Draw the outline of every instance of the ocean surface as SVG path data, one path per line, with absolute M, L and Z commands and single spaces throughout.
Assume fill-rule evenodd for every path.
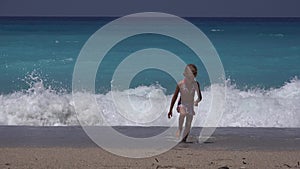
M 185 18 L 203 31 L 215 47 L 223 64 L 226 75 L 226 101 L 225 110 L 218 127 L 300 127 L 300 73 L 300 19 L 292 18 Z M 116 18 L 0 18 L 0 125 L 62 126 L 79 125 L 72 98 L 72 76 L 75 63 L 81 49 L 90 36 L 100 28 Z M 118 112 L 112 98 L 111 84 L 112 76 L 117 65 L 129 54 L 138 50 L 157 47 L 171 51 L 179 56 L 187 63 L 195 63 L 199 70 L 197 79 L 201 84 L 203 99 L 197 110 L 198 118 L 205 119 L 206 114 L 209 110 L 209 95 L 211 85 L 205 68 L 200 61 L 192 57 L 193 53 L 185 46 L 173 39 L 158 34 L 141 34 L 129 38 L 117 44 L 105 57 L 101 68 L 102 72 L 97 74 L 95 82 L 96 88 L 95 97 L 99 104 L 100 109 L 93 106 L 84 97 L 90 93 L 81 93 L 83 109 L 89 110 L 80 118 L 85 118 L 86 125 L 144 125 L 124 119 Z M 116 94 L 129 94 L 133 99 L 131 104 L 139 105 L 142 110 L 146 105 L 149 95 L 170 99 L 177 83 L 167 73 L 154 69 L 147 69 L 136 75 L 130 84 L 130 89 Z M 170 121 L 166 118 L 161 118 L 146 125 L 163 126 L 168 126 Z M 104 122 L 98 120 L 100 110 L 107 120 Z M 194 126 L 203 126 L 203 120 L 199 120 Z M 136 114 L 140 119 L 150 118 L 141 114 Z M 161 106 L 157 106 L 157 112 L 161 111 Z M 168 105 L 163 108 L 167 114 Z M 177 118 L 177 114 L 175 110 L 173 115 Z M 177 69 L 175 65 L 167 65 Z

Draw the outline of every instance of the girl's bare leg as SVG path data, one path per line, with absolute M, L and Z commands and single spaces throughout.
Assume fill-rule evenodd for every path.
M 179 138 L 180 138 L 183 127 L 184 119 L 186 115 L 186 110 L 185 112 L 184 108 L 180 107 L 180 111 L 179 122 L 178 131 L 176 133 L 176 137 Z
M 186 142 L 186 140 L 190 132 L 192 120 L 193 120 L 193 115 L 186 115 L 185 129 L 183 135 L 183 140 L 181 141 Z

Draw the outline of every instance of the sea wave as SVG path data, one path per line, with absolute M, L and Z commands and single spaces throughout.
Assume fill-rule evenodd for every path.
M 157 85 L 149 86 L 140 86 L 136 88 L 123 91 L 111 91 L 105 94 L 93 94 L 84 92 L 71 94 L 61 90 L 60 91 L 54 90 L 49 87 L 45 87 L 42 80 L 35 79 L 34 82 L 30 83 L 30 88 L 24 91 L 18 91 L 13 93 L 0 95 L 0 125 L 22 125 L 45 126 L 56 126 L 85 125 L 127 125 L 166 126 L 170 125 L 170 121 L 167 117 L 168 108 L 172 95 L 165 95 L 165 90 L 161 87 Z M 226 86 L 216 85 L 213 87 L 219 90 L 226 88 L 226 99 L 224 112 L 218 125 L 220 127 L 226 127 L 230 126 L 237 127 L 300 127 L 300 80 L 296 78 L 285 83 L 282 87 L 264 90 L 260 89 L 242 90 L 237 88 L 229 79 Z M 195 120 L 194 126 L 205 126 L 204 122 L 209 113 L 211 100 L 210 93 L 211 86 L 202 90 L 203 100 L 196 109 L 197 117 L 200 119 Z M 73 97 L 80 98 L 80 103 L 74 103 Z M 174 120 L 179 116 L 174 107 Z M 90 100 L 91 96 L 95 98 L 97 105 Z M 128 97 L 130 101 L 128 104 Z

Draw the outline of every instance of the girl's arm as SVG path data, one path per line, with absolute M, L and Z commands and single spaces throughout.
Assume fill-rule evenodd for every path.
M 197 85 L 197 91 L 196 89 L 198 98 L 194 103 L 195 103 L 195 106 L 198 106 L 198 103 L 202 100 L 202 96 L 200 88 L 200 83 L 199 85 L 198 81 L 196 81 Z
M 168 118 L 171 118 L 172 116 L 172 112 L 173 108 L 178 96 L 179 90 L 180 90 L 178 85 L 177 85 L 174 93 L 172 98 L 170 107 L 168 115 Z

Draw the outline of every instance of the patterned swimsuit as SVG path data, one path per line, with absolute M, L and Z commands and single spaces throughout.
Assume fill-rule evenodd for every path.
M 194 102 L 190 103 L 186 103 L 182 102 L 181 97 L 178 104 L 178 107 L 182 108 L 186 111 L 188 115 L 195 115 L 194 108 Z M 183 94 L 188 95 L 192 95 L 194 97 L 195 92 L 197 88 L 195 87 L 195 83 L 193 82 L 191 89 L 190 91 L 188 88 L 187 88 L 185 79 L 184 78 L 183 82 L 180 87 L 180 93 Z

